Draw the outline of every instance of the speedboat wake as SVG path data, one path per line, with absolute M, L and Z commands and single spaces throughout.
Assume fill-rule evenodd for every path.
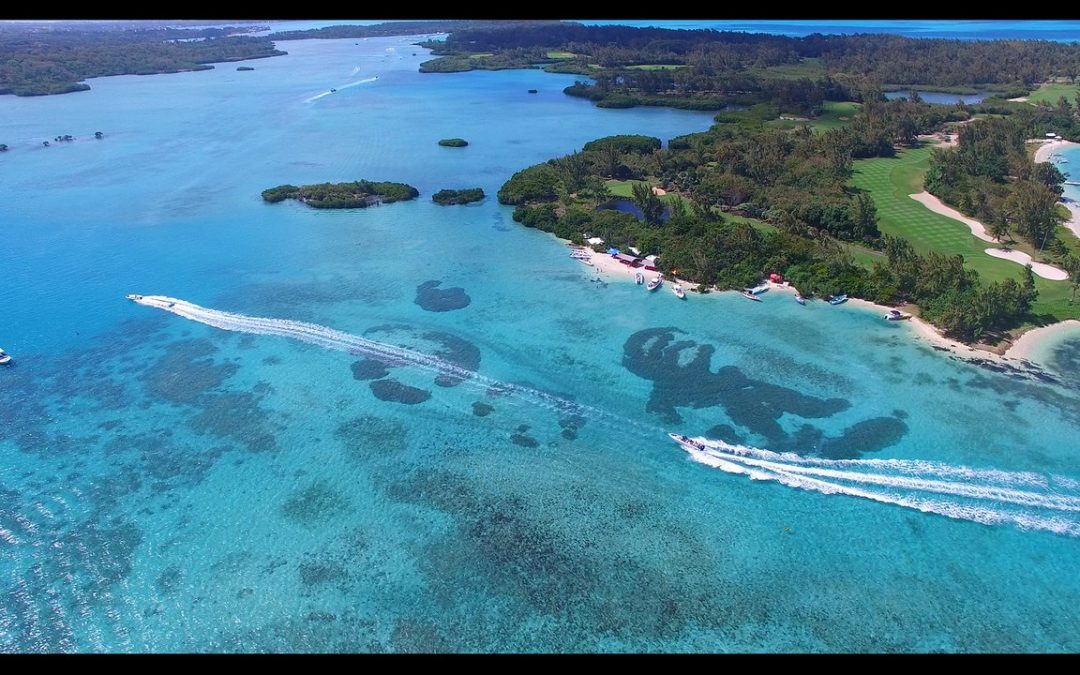
M 792 453 L 781 453 L 699 437 L 692 438 L 672 433 L 670 437 L 697 462 L 729 473 L 748 476 L 752 480 L 773 481 L 789 487 L 829 494 L 842 494 L 989 525 L 1011 524 L 1027 530 L 1041 530 L 1074 537 L 1080 536 L 1080 486 L 1071 478 L 989 469 L 977 469 L 921 460 L 877 459 L 835 460 L 805 457 Z
M 481 374 L 434 355 L 372 340 L 317 324 L 283 319 L 257 317 L 206 308 L 183 300 L 166 296 L 129 294 L 126 298 L 138 304 L 163 310 L 193 321 L 223 330 L 260 335 L 276 336 L 293 339 L 325 348 L 371 358 L 395 366 L 410 365 L 431 371 L 456 383 L 470 385 L 489 393 L 515 398 L 550 409 L 560 414 L 578 414 L 590 420 L 617 428 L 634 427 L 644 432 L 657 433 L 657 429 L 594 407 L 581 404 L 534 388 L 502 381 Z

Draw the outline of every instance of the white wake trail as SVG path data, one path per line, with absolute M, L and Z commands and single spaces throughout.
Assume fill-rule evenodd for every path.
M 694 461 L 734 474 L 745 475 L 753 480 L 774 481 L 785 486 L 828 494 L 841 494 L 989 525 L 1012 524 L 1026 530 L 1041 530 L 1074 537 L 1080 536 L 1080 494 L 1066 492 L 1075 482 L 1065 477 L 1054 477 L 1053 487 L 1046 478 L 1033 473 L 975 469 L 933 462 L 905 460 L 835 460 L 802 457 L 791 453 L 780 453 L 698 437 L 692 439 L 671 435 Z M 1017 484 L 1029 489 L 1016 489 Z
M 649 433 L 662 433 L 661 429 L 529 387 L 496 380 L 433 355 L 372 340 L 317 324 L 291 320 L 256 317 L 206 308 L 183 300 L 166 296 L 129 295 L 128 298 L 139 304 L 160 309 L 221 330 L 289 338 L 333 350 L 374 358 L 389 366 L 412 365 L 446 376 L 459 383 L 482 389 L 486 393 L 491 393 L 518 398 L 561 414 L 576 413 L 592 421 L 616 428 L 634 427 Z

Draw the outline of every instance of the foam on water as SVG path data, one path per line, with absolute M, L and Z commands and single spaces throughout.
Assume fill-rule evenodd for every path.
M 190 320 L 223 330 L 261 335 L 269 335 L 295 339 L 327 349 L 380 359 L 392 364 L 409 364 L 446 376 L 480 389 L 518 398 L 560 413 L 571 412 L 588 416 L 591 420 L 617 428 L 633 427 L 643 432 L 658 434 L 663 432 L 661 428 L 649 425 L 590 406 L 577 403 L 533 388 L 497 380 L 429 354 L 375 341 L 316 324 L 292 320 L 256 317 L 210 309 L 173 297 L 131 294 L 126 297 L 139 304 L 164 310 Z
M 679 442 L 694 461 L 735 474 L 746 475 L 753 480 L 774 481 L 787 486 L 829 494 L 842 494 L 989 525 L 1014 524 L 1022 529 L 1041 530 L 1080 538 L 1080 496 L 1067 478 L 1055 477 L 1056 487 L 1051 487 L 1046 479 L 1031 473 L 976 469 L 924 461 L 886 460 L 833 460 L 801 457 L 792 453 L 781 453 L 704 438 L 694 438 L 702 447 Z M 1015 485 L 1029 486 L 1029 490 L 1014 489 Z

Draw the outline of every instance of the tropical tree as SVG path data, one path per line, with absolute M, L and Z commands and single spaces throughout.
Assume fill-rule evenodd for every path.
M 652 226 L 656 226 L 660 224 L 664 208 L 663 204 L 659 198 L 653 191 L 652 187 L 647 183 L 632 183 L 632 200 L 642 212 L 646 224 Z

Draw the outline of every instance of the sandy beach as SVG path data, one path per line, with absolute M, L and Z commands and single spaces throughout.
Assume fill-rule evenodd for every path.
M 1053 161 L 1049 158 L 1058 151 L 1072 147 L 1080 147 L 1080 144 L 1063 140 L 1061 141 L 1043 141 L 1041 146 L 1037 150 L 1035 156 L 1035 162 L 1042 162 Z M 1070 220 L 1063 224 L 1068 229 L 1080 239 L 1080 207 L 1075 202 L 1062 200 L 1061 203 L 1069 210 L 1072 215 Z
M 970 360 L 989 360 L 1004 365 L 1023 368 L 1023 361 L 1030 361 L 1043 341 L 1072 326 L 1080 326 L 1080 321 L 1070 320 L 1027 331 L 1003 352 L 985 345 L 973 346 L 945 337 L 935 326 L 916 316 L 908 320 L 913 328 L 917 338 L 925 341 L 936 347 L 947 350 L 959 358 Z M 634 283 L 636 273 L 640 271 L 648 281 L 657 273 L 638 268 L 632 268 L 619 262 L 605 253 L 592 252 L 589 262 L 599 278 Z M 882 317 L 895 308 L 856 298 L 849 298 L 845 304 L 873 311 Z M 768 281 L 769 292 L 794 295 L 798 290 L 787 282 L 777 283 Z M 698 284 L 681 279 L 674 279 L 688 291 L 696 289 Z M 665 275 L 665 286 L 670 286 L 673 280 Z
M 1005 353 L 1006 357 L 1033 361 L 1041 344 L 1050 340 L 1061 333 L 1075 329 L 1080 329 L 1080 321 L 1071 319 L 1065 321 L 1027 331 L 1016 340 Z
M 1050 161 L 1050 156 L 1060 150 L 1080 146 L 1080 144 L 1064 140 L 1042 141 L 1042 145 L 1036 150 L 1034 161 L 1038 163 Z

